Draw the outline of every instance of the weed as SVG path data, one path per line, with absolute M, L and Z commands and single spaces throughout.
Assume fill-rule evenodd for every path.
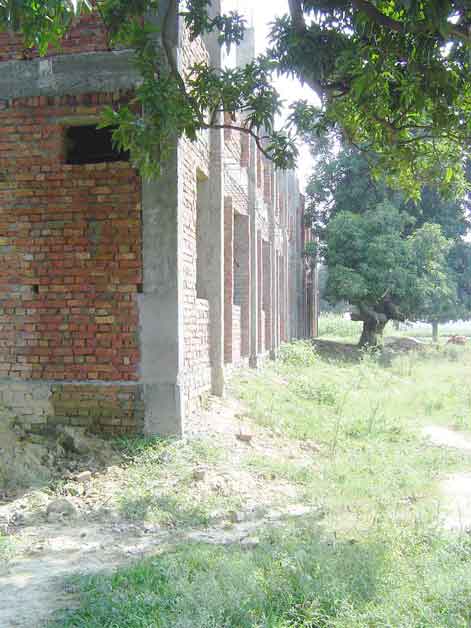
M 308 341 L 299 341 L 289 344 L 285 344 L 281 346 L 279 356 L 280 361 L 284 364 L 296 367 L 306 367 L 311 366 L 316 363 L 317 358 L 315 350 L 312 344 Z
M 309 484 L 312 480 L 312 467 L 302 464 L 298 464 L 293 462 L 281 461 L 273 457 L 251 454 L 246 460 L 246 465 L 260 474 L 265 479 L 273 480 L 282 479 L 298 484 Z
M 334 406 L 337 402 L 339 393 L 336 387 L 325 383 L 314 383 L 310 381 L 306 381 L 305 379 L 301 379 L 298 381 L 294 382 L 293 390 L 296 395 L 304 399 L 309 400 L 321 405 Z

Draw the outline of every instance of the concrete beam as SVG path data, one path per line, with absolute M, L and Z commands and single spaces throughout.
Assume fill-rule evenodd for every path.
M 0 83 L 0 102 L 12 99 L 40 96 L 55 96 L 94 93 L 102 93 L 130 89 L 139 84 L 142 80 L 133 62 L 134 54 L 132 50 L 100 52 L 60 55 L 55 57 L 20 61 L 1 62 Z

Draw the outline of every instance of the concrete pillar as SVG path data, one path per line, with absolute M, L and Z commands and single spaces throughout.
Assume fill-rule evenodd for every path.
M 142 356 L 141 379 L 144 388 L 145 408 L 145 430 L 146 434 L 182 435 L 184 431 L 185 406 L 181 380 L 183 360 L 182 274 L 180 270 L 180 248 L 182 239 L 180 231 L 179 211 L 180 181 L 178 170 L 178 149 L 177 147 L 158 181 L 143 183 L 142 198 L 143 242 L 143 293 L 140 297 L 141 352 Z
M 280 252 L 276 251 L 275 256 L 275 270 L 274 274 L 275 304 L 275 348 L 277 352 L 280 345 L 280 268 L 279 253 Z
M 180 143 L 176 142 L 175 148 L 163 167 L 161 176 L 155 181 L 142 181 L 143 272 L 143 291 L 139 298 L 141 354 L 141 379 L 144 391 L 145 417 L 144 429 L 147 434 L 174 435 L 183 436 L 185 419 L 185 403 L 181 376 L 183 365 L 183 289 L 181 267 L 181 249 L 182 236 L 179 212 L 182 185 L 179 170 L 179 161 L 181 157 Z M 177 12 L 171 13 L 169 34 L 177 63 L 179 63 L 179 25 Z M 159 12 L 162 16 L 167 10 L 169 0 L 162 0 Z M 159 24 L 160 16 L 153 14 L 147 17 L 152 24 Z
M 224 233 L 222 191 L 222 168 L 217 158 L 217 149 L 213 152 L 214 143 L 218 147 L 217 138 L 211 138 L 211 154 L 209 176 L 199 195 L 198 210 L 198 224 L 205 239 L 204 246 L 198 252 L 198 283 L 201 287 L 201 293 L 209 304 L 209 335 L 212 393 L 221 396 L 224 392 L 224 378 L 223 371 L 224 349 L 224 263 L 223 259 L 224 245 Z
M 265 344 L 264 339 L 265 333 L 263 292 L 264 270 L 264 264 L 261 232 L 257 231 L 257 247 L 258 269 L 257 281 L 258 285 L 257 297 L 258 305 L 257 311 L 258 337 L 257 353 L 261 355 L 264 351 L 264 346 Z
M 250 275 L 251 279 L 250 304 L 251 311 L 250 320 L 250 334 L 251 334 L 249 363 L 251 367 L 256 368 L 258 363 L 259 328 L 258 319 L 259 298 L 258 297 L 258 260 L 256 206 L 256 145 L 251 139 L 250 146 L 249 166 L 247 171 L 248 177 L 248 201 L 250 225 Z
M 272 241 L 270 248 L 270 261 L 271 275 L 270 279 L 271 287 L 271 338 L 270 359 L 276 359 L 278 346 L 277 339 L 277 320 L 278 315 L 277 310 L 277 276 L 276 253 L 274 241 Z
M 231 198 L 226 198 L 225 203 L 224 249 L 224 264 L 225 268 L 224 291 L 224 317 L 225 321 L 224 358 L 225 363 L 232 363 L 233 359 L 233 314 L 234 294 L 234 278 L 235 266 L 234 257 L 235 253 L 234 248 L 234 215 Z
M 272 352 L 273 348 L 272 322 L 273 316 L 273 303 L 272 280 L 272 244 L 269 242 L 263 242 L 262 249 L 263 247 L 263 306 L 265 313 L 265 328 L 263 331 L 265 338 L 265 350 Z
M 222 129 L 211 129 L 209 133 L 210 152 L 209 177 L 207 188 L 208 194 L 207 202 L 204 203 L 204 212 L 201 218 L 208 240 L 205 258 L 206 292 L 209 304 L 210 316 L 210 350 L 212 389 L 214 395 L 222 396 L 224 392 L 224 242 L 224 174 L 223 170 L 224 148 L 224 138 Z M 222 68 L 222 50 L 216 33 L 210 33 L 204 40 L 209 53 L 212 68 Z M 214 0 L 211 5 L 211 14 L 217 14 L 220 10 L 220 0 Z M 216 122 L 223 123 L 222 113 L 218 115 Z
M 320 296 L 319 291 L 319 270 L 317 264 L 313 268 L 312 274 L 313 278 L 312 285 L 313 294 L 312 301 L 313 304 L 311 313 L 312 319 L 312 326 L 309 331 L 311 337 L 318 337 L 319 307 Z
M 241 356 L 248 357 L 250 353 L 251 331 L 251 253 L 250 251 L 251 245 L 250 221 L 247 215 L 234 214 L 234 302 L 241 308 Z

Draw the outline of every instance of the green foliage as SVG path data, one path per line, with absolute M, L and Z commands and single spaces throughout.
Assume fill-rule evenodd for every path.
M 244 36 L 245 20 L 236 12 L 220 15 L 213 13 L 209 0 L 169 1 L 167 11 L 159 15 L 159 29 L 151 35 L 142 19 L 148 12 L 162 11 L 158 0 L 81 0 L 75 5 L 69 0 L 5 0 L 0 3 L 0 28 L 22 30 L 27 46 L 36 46 L 44 54 L 50 45 L 57 46 L 73 17 L 96 6 L 108 28 L 109 41 L 136 49 L 136 61 L 144 79 L 133 105 L 122 112 L 108 113 L 104 123 L 120 125 L 114 136 L 117 143 L 130 150 L 134 161 L 146 176 L 159 172 L 160 164 L 165 162 L 177 138 L 185 136 L 195 141 L 199 130 L 221 127 L 221 113 L 241 114 L 243 127 L 278 167 L 291 167 L 296 157 L 295 135 L 319 136 L 331 130 L 375 153 L 376 167 L 417 196 L 423 179 L 437 181 L 447 191 L 463 188 L 463 158 L 469 153 L 471 85 L 469 66 L 469 10 L 462 0 L 404 2 L 384 0 L 375 2 L 291 1 L 289 14 L 274 20 L 268 50 L 245 72 L 215 71 L 204 64 L 195 65 L 184 76 L 174 57 L 171 42 L 172 22 L 180 10 L 192 38 L 207 33 L 216 33 L 221 45 L 238 44 Z M 317 108 L 302 101 L 291 104 L 292 113 L 283 130 L 275 127 L 280 100 L 271 82 L 274 73 L 296 77 L 315 91 L 323 104 Z
M 369 294 L 369 286 L 376 285 L 376 293 L 372 301 L 366 300 L 368 307 L 393 284 L 403 278 L 412 289 L 408 297 L 403 289 L 393 300 L 400 314 L 414 319 L 443 321 L 464 318 L 469 314 L 471 266 L 467 258 L 469 246 L 463 239 L 469 227 L 466 200 L 445 199 L 431 186 L 422 189 L 420 200 L 414 201 L 399 191 L 389 188 L 383 178 L 375 178 L 371 161 L 353 147 L 345 147 L 335 156 L 327 144 L 308 188 L 308 215 L 320 238 L 326 259 L 336 264 L 328 288 L 333 303 L 342 295 L 354 305 Z M 440 225 L 443 234 L 450 240 L 445 260 L 443 256 L 446 250 L 436 228 L 432 229 L 429 224 Z M 406 221 L 391 228 L 390 222 L 394 212 Z M 348 250 L 347 259 L 337 259 L 337 253 L 342 247 Z M 378 236 L 374 252 L 367 242 Z M 379 222 L 385 219 L 385 231 L 381 236 Z M 362 217 L 367 217 L 371 227 L 366 228 Z M 422 277 L 414 279 L 415 270 L 420 271 Z M 435 246 L 438 253 L 434 260 L 432 254 Z M 329 255 L 329 242 L 334 248 Z M 389 218 L 384 213 L 392 212 Z
M 297 342 L 282 345 L 279 354 L 279 358 L 283 363 L 292 365 L 293 366 L 309 366 L 316 362 L 316 352 L 311 342 L 307 341 L 295 341 Z
M 391 205 L 383 204 L 375 210 L 368 210 L 361 214 L 342 211 L 329 221 L 326 231 L 326 260 L 329 270 L 327 285 L 327 294 L 331 301 L 345 300 L 359 309 L 361 315 L 362 310 L 369 309 L 384 315 L 388 319 L 416 318 L 425 300 L 438 289 L 447 292 L 446 258 L 450 244 L 442 235 L 440 226 L 425 224 L 409 236 L 405 236 L 406 230 L 411 223 L 411 217 Z

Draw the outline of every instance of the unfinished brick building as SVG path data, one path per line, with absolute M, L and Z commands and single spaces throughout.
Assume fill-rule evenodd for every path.
M 109 51 L 104 28 L 95 14 L 76 22 L 59 51 L 44 58 L 23 50 L 21 38 L 9 33 L 0 34 L 0 401 L 11 408 L 23 423 L 37 431 L 63 422 L 109 433 L 140 431 L 180 435 L 203 393 L 223 394 L 226 369 L 244 363 L 255 366 L 262 356 L 275 356 L 281 341 L 312 335 L 315 325 L 309 271 L 304 268 L 303 200 L 293 172 L 278 173 L 247 138 L 231 131 L 210 131 L 193 144 L 183 138 L 176 147 L 162 177 L 154 182 L 143 182 L 125 155 L 112 148 L 109 132 L 95 128 L 104 106 L 125 100 L 139 81 L 130 50 Z M 202 57 L 219 67 L 222 53 L 214 38 L 190 43 L 177 17 L 174 24 L 174 41 L 182 69 Z M 253 35 L 250 31 L 238 57 L 241 63 L 253 55 Z

